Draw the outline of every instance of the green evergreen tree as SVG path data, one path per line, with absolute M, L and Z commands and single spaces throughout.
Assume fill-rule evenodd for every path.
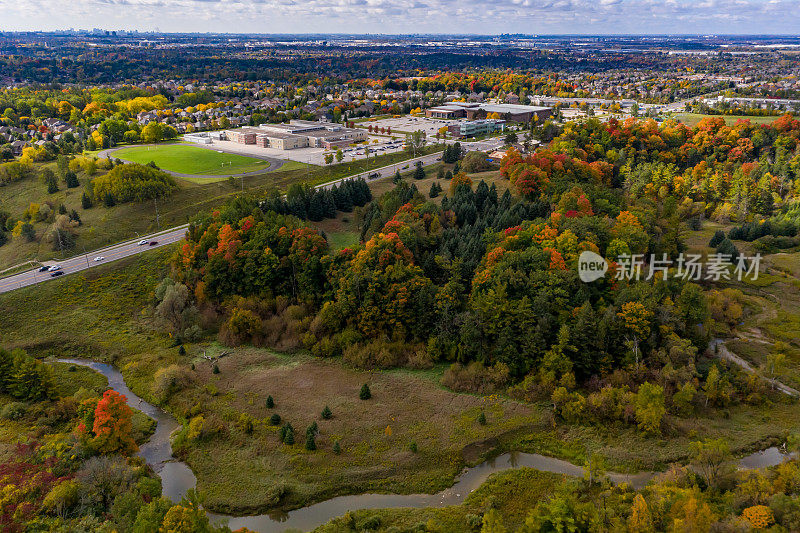
M 414 179 L 419 180 L 424 179 L 426 175 L 421 161 L 417 161 L 416 163 L 416 167 L 413 175 Z
M 12 353 L 3 349 L 0 349 L 0 392 L 6 393 L 10 392 L 12 381 L 14 362 L 14 357 Z
M 321 417 L 326 420 L 331 419 L 332 417 L 332 413 L 328 405 L 326 405 L 322 411 L 321 413 Z
M 64 180 L 68 188 L 77 188 L 80 184 L 77 176 L 75 172 L 68 170 L 64 176 Z
M 306 435 L 306 439 L 305 446 L 306 450 L 313 451 L 317 449 L 315 441 L 315 438 L 313 434 L 308 434 Z
M 484 412 L 481 412 L 478 417 L 478 423 L 481 425 L 485 425 L 487 424 L 487 420 Z
M 269 395 L 266 400 L 266 406 L 269 410 L 270 409 L 274 408 L 275 404 L 273 397 L 270 395 Z
M 275 413 L 273 413 L 270 418 L 270 423 L 271 425 L 276 426 L 280 424 L 281 420 L 281 418 L 279 414 Z
M 339 455 L 341 452 L 341 447 L 339 441 L 336 441 L 333 446 L 333 452 L 337 455 Z
M 363 384 L 359 394 L 359 398 L 362 400 L 367 400 L 371 398 L 371 392 L 369 387 L 366 383 L 364 384 Z

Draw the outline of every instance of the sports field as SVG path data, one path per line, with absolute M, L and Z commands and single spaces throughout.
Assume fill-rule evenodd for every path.
M 692 128 L 701 120 L 708 117 L 722 117 L 727 125 L 733 125 L 739 120 L 749 120 L 753 124 L 769 124 L 780 117 L 778 116 L 754 116 L 732 115 L 707 115 L 692 113 L 675 113 L 672 117 Z
M 271 164 L 267 161 L 235 154 L 225 153 L 190 145 L 180 144 L 167 144 L 156 146 L 136 146 L 128 147 L 112 152 L 112 157 L 143 164 L 153 161 L 159 168 L 181 174 L 202 175 L 232 175 L 262 170 L 266 170 Z

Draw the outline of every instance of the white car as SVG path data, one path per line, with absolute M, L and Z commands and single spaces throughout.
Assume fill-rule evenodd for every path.
M 143 239 L 138 242 L 138 245 L 142 246 L 143 245 L 148 245 L 149 243 L 149 241 Z
M 54 265 L 48 268 L 49 273 L 50 272 L 54 272 L 60 270 L 61 270 L 62 267 L 59 265 Z
M 103 256 L 98 256 L 94 258 L 93 261 L 98 262 L 102 261 L 106 258 Z

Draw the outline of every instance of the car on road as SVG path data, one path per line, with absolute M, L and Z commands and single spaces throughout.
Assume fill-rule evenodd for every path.
M 146 245 L 150 244 L 149 243 L 149 241 L 144 239 L 142 241 L 141 239 L 138 243 L 139 246 Z
M 102 261 L 106 258 L 103 256 L 98 256 L 94 258 L 93 261 L 98 262 Z
M 149 244 L 149 246 L 154 246 L 158 244 L 158 241 L 151 241 L 147 244 Z
M 64 274 L 65 273 L 61 270 L 57 271 L 55 271 L 50 273 L 51 278 L 52 277 L 56 277 Z
M 43 272 L 48 271 L 49 267 L 45 265 L 43 266 L 41 266 L 38 270 L 38 272 Z
M 370 179 L 375 179 L 380 177 L 380 173 L 376 172 L 369 174 L 368 177 Z
M 48 268 L 49 273 L 50 272 L 60 271 L 62 267 L 59 265 L 54 265 Z

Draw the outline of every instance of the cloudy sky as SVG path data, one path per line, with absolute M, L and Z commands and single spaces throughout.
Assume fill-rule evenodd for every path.
M 796 0 L 70 0 L 0 0 L 0 30 L 44 30 L 93 28 L 177 32 L 339 33 L 480 33 L 580 34 L 659 33 L 800 34 L 800 1 Z

